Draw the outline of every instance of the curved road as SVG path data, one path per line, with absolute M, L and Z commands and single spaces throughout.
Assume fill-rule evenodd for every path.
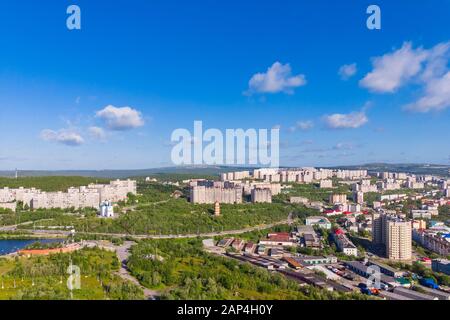
M 128 259 L 130 255 L 130 248 L 136 243 L 131 241 L 126 241 L 123 245 L 115 247 L 117 255 L 121 264 L 120 271 L 119 269 L 118 275 L 122 278 L 127 280 L 133 283 L 142 288 L 144 295 L 147 300 L 154 300 L 159 295 L 159 291 L 151 290 L 142 286 L 136 278 L 132 276 L 128 268 L 127 263 Z
M 165 235 L 138 235 L 130 234 L 110 233 L 88 232 L 83 232 L 82 234 L 105 236 L 126 237 L 132 237 L 138 239 L 174 239 L 204 237 L 211 237 L 227 235 L 233 235 L 262 230 L 271 228 L 280 225 L 292 224 L 294 220 L 292 216 L 292 212 L 288 215 L 287 219 L 269 224 L 265 224 L 257 226 L 234 230 L 223 231 L 219 232 L 201 233 L 182 234 L 178 235 L 173 234 Z M 36 234 L 48 236 L 51 235 L 61 235 L 68 236 L 72 233 L 70 231 L 52 230 L 26 230 Z M 15 230 L 14 226 L 9 226 L 10 230 Z
M 195 234 L 171 235 L 135 235 L 127 234 L 105 233 L 100 233 L 88 232 L 83 234 L 123 237 L 131 236 L 137 239 L 171 239 L 205 237 L 212 237 L 224 235 L 234 235 L 271 228 L 279 225 L 292 224 L 294 220 L 293 218 L 293 214 L 291 211 L 286 219 L 278 222 L 251 227 L 235 230 L 231 230 L 227 231 Z M 121 264 L 121 266 L 118 275 L 124 279 L 128 280 L 142 288 L 146 299 L 154 299 L 159 295 L 158 291 L 148 289 L 142 286 L 136 278 L 131 275 L 127 266 L 127 261 L 130 254 L 130 248 L 136 243 L 131 241 L 126 241 L 122 246 L 115 246 L 115 250 Z M 69 231 L 47 230 L 27 230 L 36 235 L 49 236 L 62 236 L 60 235 L 68 236 L 72 233 Z M 0 227 L 0 231 L 11 231 L 16 230 L 18 225 L 8 226 Z M 21 223 L 20 225 L 33 223 L 31 222 Z

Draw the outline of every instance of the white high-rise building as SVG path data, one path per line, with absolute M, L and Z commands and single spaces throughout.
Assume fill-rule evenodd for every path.
M 272 201 L 272 194 L 270 189 L 266 188 L 253 188 L 251 192 L 251 199 L 252 203 L 271 203 Z
M 0 189 L 0 202 L 21 202 L 25 205 L 33 209 L 65 208 L 74 208 L 76 209 L 89 207 L 98 208 L 100 203 L 107 200 L 114 202 L 126 200 L 129 193 L 136 194 L 137 190 L 136 180 L 117 180 L 107 184 L 92 184 L 88 186 L 82 186 L 78 188 L 70 188 L 65 192 L 45 192 L 34 188 L 26 189 L 22 187 L 17 189 L 12 189 L 6 188 Z
M 412 256 L 412 226 L 411 222 L 393 215 L 381 214 L 373 214 L 372 231 L 372 240 L 374 244 L 379 244 L 384 245 L 386 257 L 392 260 L 411 260 Z

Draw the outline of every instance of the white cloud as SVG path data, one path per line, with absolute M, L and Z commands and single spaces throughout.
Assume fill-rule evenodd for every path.
M 430 49 L 417 48 L 415 50 L 410 42 L 405 42 L 401 49 L 374 59 L 373 65 L 374 67 L 373 71 L 367 74 L 360 82 L 361 86 L 365 87 L 372 91 L 381 93 L 394 92 L 399 88 L 409 82 L 413 82 L 421 87 L 422 95 L 414 102 L 408 104 L 403 107 L 404 110 L 416 112 L 421 112 L 440 111 L 450 107 L 450 71 L 448 66 L 450 57 L 450 42 L 439 43 Z
M 361 127 L 369 121 L 367 116 L 364 111 L 354 112 L 347 114 L 337 114 L 327 115 L 322 118 L 328 128 L 333 129 L 350 129 L 348 128 L 355 129 Z
M 88 131 L 91 137 L 98 140 L 102 140 L 102 141 L 106 139 L 106 133 L 103 128 L 98 127 L 94 126 L 92 126 L 88 128 Z
M 310 120 L 305 120 L 307 121 L 298 121 L 295 125 L 288 128 L 288 131 L 292 133 L 298 131 L 298 130 L 303 131 L 307 131 L 313 128 L 314 126 L 314 122 Z
M 354 149 L 355 146 L 351 143 L 342 142 L 338 143 L 331 149 L 336 150 L 350 150 Z
M 341 77 L 341 79 L 346 80 L 347 80 L 356 74 L 357 70 L 357 66 L 356 63 L 352 63 L 354 64 L 350 64 L 341 66 L 338 72 L 338 73 Z
M 421 76 L 421 81 L 427 82 L 428 80 L 443 76 L 447 70 L 448 61 L 450 57 L 450 41 L 445 43 L 440 43 L 432 48 L 433 49 L 428 50 L 428 57 L 426 66 Z
M 401 48 L 395 51 L 373 59 L 373 71 L 369 73 L 360 81 L 360 85 L 374 92 L 385 93 L 393 93 L 421 71 L 423 62 L 427 59 L 429 53 L 421 48 L 413 49 L 411 42 L 405 42 Z
M 127 130 L 143 126 L 144 122 L 141 112 L 129 107 L 122 107 L 118 108 L 112 105 L 108 105 L 103 109 L 96 112 L 96 116 L 102 119 L 106 122 L 107 127 L 112 130 L 116 130 L 120 131 Z
M 46 129 L 42 130 L 40 135 L 41 139 L 45 140 L 46 141 L 50 141 L 60 143 L 69 146 L 78 146 L 83 144 L 84 140 L 82 136 L 74 131 L 66 129 L 63 129 L 56 131 L 49 129 Z
M 305 131 L 313 128 L 314 127 L 314 123 L 311 121 L 299 121 L 298 123 L 297 121 L 296 127 L 301 130 Z
M 280 62 L 276 62 L 270 67 L 269 67 L 265 73 L 258 73 L 252 76 L 249 82 L 249 89 L 245 93 L 249 95 L 256 93 L 277 93 L 281 92 L 289 94 L 293 94 L 295 88 L 306 85 L 305 75 L 301 74 L 296 75 L 292 75 L 291 65 L 287 64 L 281 64 Z
M 450 107 L 450 73 L 448 66 L 450 55 L 450 42 L 446 42 L 440 43 L 430 49 L 426 49 L 420 48 L 414 49 L 410 42 L 405 42 L 401 49 L 374 59 L 374 70 L 368 74 L 360 81 L 360 85 L 367 88 L 372 91 L 381 93 L 394 92 L 402 86 L 410 82 L 420 85 L 423 91 L 422 95 L 417 101 L 410 103 L 403 107 L 404 110 L 420 112 L 440 111 Z
M 349 152 L 348 151 L 359 149 L 363 147 L 363 145 L 361 144 L 355 144 L 351 142 L 339 142 L 331 148 L 331 151 L 337 151 L 344 152 L 340 154 L 344 154 Z
M 450 70 L 443 77 L 429 80 L 426 86 L 425 90 L 425 94 L 417 101 L 413 103 L 409 104 L 404 107 L 406 110 L 418 112 L 440 111 L 450 107 Z

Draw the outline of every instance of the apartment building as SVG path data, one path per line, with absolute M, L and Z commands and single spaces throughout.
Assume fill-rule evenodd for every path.
M 194 186 L 190 188 L 190 200 L 192 203 L 203 204 L 212 204 L 216 203 L 237 204 L 242 203 L 243 199 L 243 190 L 241 186 L 237 185 L 233 187 L 211 186 Z
M 272 196 L 279 194 L 281 191 L 281 185 L 263 182 L 244 182 L 246 183 L 235 181 L 214 181 L 199 179 L 201 180 L 192 180 L 189 182 L 190 188 L 190 202 L 200 204 L 210 204 L 217 203 L 238 204 L 244 202 L 244 196 L 250 196 L 252 203 L 272 203 Z
M 412 209 L 411 212 L 411 217 L 414 219 L 431 219 L 432 217 L 432 212 L 428 210 L 416 210 Z
M 413 220 L 412 222 L 412 226 L 413 230 L 425 229 L 427 228 L 427 224 L 425 220 Z
M 16 210 L 16 202 L 0 202 L 0 208 L 9 210 L 14 211 Z
M 251 193 L 252 189 L 256 188 L 265 189 L 270 189 L 272 196 L 275 196 L 281 193 L 281 184 L 277 183 L 254 182 L 253 182 L 248 182 L 244 184 L 243 183 L 244 193 L 246 195 L 251 195 Z
M 373 192 L 377 192 L 378 190 L 378 189 L 377 185 L 374 184 L 372 185 L 370 180 L 364 179 L 357 183 L 352 184 L 352 190 L 353 192 L 357 192 L 360 191 L 364 193 Z
M 386 179 L 383 181 L 378 183 L 378 189 L 384 191 L 396 190 L 401 189 L 401 183 L 393 179 Z
M 411 223 L 407 221 L 397 220 L 388 220 L 386 226 L 387 231 L 386 242 L 386 255 L 389 259 L 396 260 L 411 260 L 412 256 L 412 230 Z
M 251 191 L 251 202 L 254 203 L 271 203 L 272 201 L 272 193 L 270 189 L 266 188 L 253 188 Z
M 438 272 L 450 275 L 450 261 L 445 259 L 436 259 L 432 261 L 432 269 L 434 272 Z
M 358 191 L 353 193 L 353 201 L 358 204 L 363 204 L 364 202 L 364 192 L 360 191 Z
M 320 183 L 320 188 L 332 188 L 333 186 L 332 180 L 321 180 Z
M 305 205 L 309 203 L 309 199 L 304 197 L 297 196 L 294 196 L 290 197 L 290 203 L 300 204 L 304 204 Z
M 237 172 L 233 172 L 223 173 L 221 175 L 221 181 L 234 180 L 241 180 L 250 178 L 250 172 L 248 171 L 241 171 Z
M 410 260 L 412 257 L 412 226 L 411 222 L 393 215 L 389 215 L 382 213 L 375 213 L 372 217 L 372 240 L 375 245 L 384 245 L 386 257 L 393 260 Z
M 136 181 L 127 179 L 129 180 L 119 180 L 111 181 L 109 185 L 101 184 L 88 184 L 87 189 L 95 190 L 99 193 L 100 197 L 100 202 L 107 201 L 117 202 L 126 199 L 128 193 L 137 194 L 137 188 Z
M 356 256 L 358 255 L 358 251 L 356 246 L 352 243 L 341 229 L 337 229 L 333 235 L 334 240 L 339 251 L 343 252 L 345 255 L 352 256 Z
M 331 194 L 329 197 L 329 202 L 332 204 L 343 204 L 347 203 L 347 195 L 345 194 Z
M 346 180 L 346 179 L 353 180 L 364 178 L 368 176 L 367 170 L 338 170 L 334 172 L 334 176 L 338 178 Z
M 447 235 L 434 232 L 430 230 L 414 229 L 412 234 L 413 236 L 413 240 L 415 241 L 425 248 L 438 254 L 444 256 L 450 256 L 450 239 Z
M 65 192 L 45 192 L 41 190 L 33 188 L 27 189 L 23 188 L 13 189 L 6 188 L 0 189 L 0 203 L 4 203 L 21 202 L 33 209 L 68 208 L 73 208 L 77 209 L 90 207 L 95 208 L 99 208 L 100 203 L 104 201 L 118 202 L 126 199 L 129 193 L 136 194 L 137 190 L 136 180 L 117 180 L 109 182 L 111 184 L 91 184 L 87 186 L 82 186 L 78 188 L 70 188 Z
M 425 187 L 425 186 L 424 182 L 419 182 L 414 179 L 416 178 L 409 177 L 408 178 L 404 186 L 407 188 L 412 189 L 424 189 Z

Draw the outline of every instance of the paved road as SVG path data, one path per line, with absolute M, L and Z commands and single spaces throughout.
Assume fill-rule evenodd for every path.
M 235 230 L 231 230 L 219 232 L 202 233 L 196 234 L 197 233 L 174 235 L 175 234 L 165 235 L 135 235 L 131 234 L 109 233 L 87 232 L 83 232 L 83 234 L 105 236 L 126 237 L 130 236 L 137 239 L 175 239 L 203 237 L 211 237 L 229 235 L 235 235 L 249 232 L 262 230 L 271 228 L 279 225 L 292 224 L 293 222 L 293 216 L 291 212 L 287 219 L 273 223 L 267 224 Z M 60 235 L 67 236 L 72 233 L 68 231 L 52 230 L 27 230 L 35 234 L 46 235 Z
M 16 230 L 19 225 L 28 225 L 33 223 L 33 221 L 29 221 L 27 222 L 13 225 L 5 226 L 0 227 L 0 231 L 12 231 Z
M 29 221 L 13 225 L 5 226 L 0 226 L 0 231 L 14 231 L 16 230 L 18 226 L 27 225 L 29 225 L 35 223 L 40 223 L 38 222 L 53 220 L 51 219 L 40 219 L 42 220 L 30 221 Z
M 118 275 L 124 279 L 129 281 L 137 285 L 143 289 L 145 298 L 148 300 L 152 300 L 159 295 L 159 291 L 151 290 L 142 286 L 136 278 L 132 276 L 127 266 L 127 262 L 130 255 L 130 249 L 136 242 L 126 241 L 123 245 L 115 247 L 116 249 L 116 253 L 121 263 L 121 266 Z

